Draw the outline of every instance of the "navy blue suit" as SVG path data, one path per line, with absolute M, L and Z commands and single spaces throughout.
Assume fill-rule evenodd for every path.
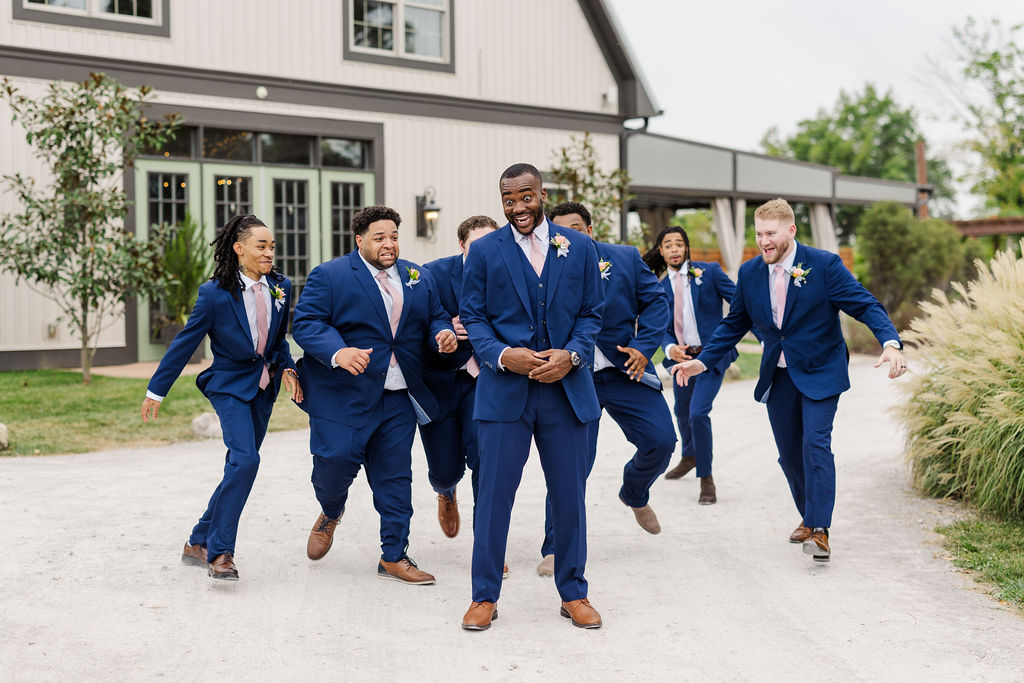
M 713 434 L 709 415 L 724 378 L 725 371 L 738 356 L 734 346 L 706 373 L 693 378 L 682 388 L 674 381 L 675 413 L 681 439 L 681 457 L 694 457 L 696 461 L 696 477 L 712 476 Z M 735 284 L 716 262 L 690 262 L 690 268 L 702 270 L 699 285 L 693 275 L 689 276 L 689 290 L 699 338 L 706 344 L 723 318 L 723 303 L 731 301 L 735 290 Z M 674 318 L 670 315 L 663 343 L 665 349 L 670 344 L 680 344 L 675 335 Z M 670 277 L 666 276 L 662 281 L 670 311 L 674 311 L 674 294 Z M 676 363 L 666 356 L 663 363 L 667 368 Z
M 594 242 L 601 265 L 607 264 L 600 280 L 604 304 L 601 328 L 596 338 L 596 347 L 613 366 L 595 372 L 595 388 L 601 407 L 611 415 L 637 450 L 624 468 L 620 497 L 630 507 L 642 507 L 648 503 L 650 487 L 667 466 L 676 442 L 671 417 L 663 395 L 663 386 L 650 359 L 661 343 L 669 315 L 665 294 L 657 278 L 643 262 L 638 250 L 632 246 Z M 630 380 L 624 367 L 630 356 L 618 350 L 618 346 L 635 348 L 650 360 L 639 381 Z M 588 476 L 595 462 L 600 419 L 588 423 Z M 545 538 L 541 550 L 542 555 L 553 554 L 554 538 L 550 499 L 546 506 Z
M 498 601 L 511 509 L 529 452 L 531 438 L 535 438 L 552 503 L 555 534 L 555 581 L 563 602 L 587 597 L 585 489 L 587 469 L 587 423 L 600 418 L 600 409 L 591 368 L 595 338 L 600 328 L 602 307 L 596 248 L 588 236 L 548 223 L 550 239 L 559 234 L 570 243 L 566 255 L 560 256 L 555 248 L 547 245 L 544 269 L 538 277 L 517 242 L 510 224 L 473 242 L 465 267 L 460 317 L 482 366 L 477 385 L 474 416 L 479 422 L 479 497 L 477 501 L 472 569 L 473 601 Z M 541 383 L 499 367 L 499 355 L 507 347 L 524 347 L 536 350 L 559 349 L 578 352 L 583 362 L 558 382 Z
M 396 562 L 406 555 L 411 514 L 411 448 L 417 421 L 426 422 L 439 416 L 438 403 L 422 381 L 422 356 L 426 347 L 436 348 L 435 334 L 452 326 L 441 305 L 432 277 L 424 271 L 411 287 L 409 270 L 418 266 L 400 258 L 397 263 L 402 285 L 403 303 L 397 333 L 393 335 L 380 289 L 357 250 L 312 269 L 294 312 L 293 337 L 306 353 L 298 365 L 305 399 L 301 407 L 310 414 L 310 447 L 313 457 L 312 483 L 323 512 L 328 518 L 338 518 L 344 509 L 350 484 L 364 465 L 376 508 L 381 518 L 381 542 L 383 561 Z M 367 368 L 357 376 L 331 364 L 336 353 L 344 347 L 373 348 Z M 408 386 L 407 391 L 385 391 L 384 386 L 393 352 Z
M 835 495 L 835 470 L 831 442 L 831 431 L 839 395 L 849 388 L 848 353 L 838 314 L 840 310 L 868 325 L 880 343 L 900 339 L 882 304 L 853 277 L 836 254 L 796 243 L 795 262 L 809 271 L 800 286 L 789 276 L 781 329 L 775 325 L 772 315 L 767 266 L 759 256 L 741 265 L 736 293 L 732 300 L 730 312 L 697 358 L 710 368 L 752 328 L 764 342 L 759 378 L 754 394 L 756 400 L 766 403 L 779 455 L 779 462 L 789 483 L 794 501 L 806 527 L 830 527 Z M 785 352 L 786 368 L 777 367 L 781 352 Z
M 148 390 L 157 396 L 166 396 L 185 365 L 206 336 L 210 338 L 213 360 L 212 365 L 197 376 L 196 384 L 215 409 L 221 425 L 224 443 L 227 448 L 223 478 L 211 497 L 207 509 L 191 533 L 189 545 L 207 545 L 209 562 L 222 553 L 233 553 L 239 519 L 257 473 L 260 458 L 259 452 L 278 391 L 283 368 L 296 369 L 285 337 L 291 282 L 283 276 L 269 275 L 266 281 L 284 291 L 284 298 L 273 301 L 269 311 L 268 340 L 262 357 L 256 352 L 241 292 L 232 293 L 220 288 L 216 282 L 210 281 L 200 285 L 196 302 L 186 325 L 174 338 L 148 385 Z M 264 365 L 269 365 L 271 383 L 261 391 L 259 384 Z
M 472 346 L 468 340 L 460 340 L 458 350 L 446 356 L 428 353 L 424 360 L 423 380 L 438 401 L 440 418 L 418 426 L 428 465 L 428 477 L 432 487 L 438 493 L 454 499 L 456 487 L 468 466 L 470 470 L 475 502 L 478 489 L 478 424 L 473 418 L 473 404 L 475 397 L 476 379 L 461 369 L 473 354 Z M 436 282 L 442 305 L 450 319 L 458 316 L 462 287 L 464 257 L 461 253 L 424 264 L 424 270 L 430 272 Z

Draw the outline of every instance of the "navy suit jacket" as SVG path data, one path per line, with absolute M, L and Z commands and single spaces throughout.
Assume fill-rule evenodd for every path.
M 400 258 L 397 263 L 403 287 L 403 305 L 396 336 L 392 334 L 390 324 L 378 285 L 357 250 L 318 266 L 311 271 L 295 309 L 292 335 L 305 354 L 300 363 L 300 377 L 305 399 L 299 406 L 313 417 L 340 423 L 353 428 L 365 425 L 373 409 L 381 399 L 392 352 L 396 355 L 410 394 L 418 408 L 416 418 L 423 423 L 439 417 L 438 403 L 422 381 L 422 358 L 425 346 L 436 346 L 435 335 L 442 330 L 452 330 L 450 320 L 441 306 L 435 284 L 429 273 L 421 270 L 417 284 L 410 286 L 410 269 L 418 266 Z M 345 347 L 372 348 L 369 364 L 364 372 L 356 375 L 340 367 L 331 368 L 336 351 Z
M 257 393 L 264 363 L 269 363 L 272 381 L 268 388 L 275 397 L 280 385 L 281 374 L 278 370 L 295 367 L 285 335 L 291 289 L 291 282 L 284 276 L 267 276 L 268 282 L 284 290 L 284 299 L 272 301 L 268 331 L 268 343 L 262 356 L 255 352 L 245 307 L 239 290 L 237 298 L 211 280 L 199 286 L 197 299 L 186 325 L 174 338 L 149 383 L 147 390 L 165 397 L 185 365 L 205 336 L 209 335 L 213 357 L 212 365 L 197 376 L 196 384 L 205 396 L 215 393 L 227 394 L 246 402 L 251 401 Z
M 690 278 L 689 289 L 695 318 L 697 322 L 697 331 L 703 345 L 706 345 L 723 319 L 723 302 L 731 302 L 737 287 L 717 262 L 691 262 L 689 267 L 702 270 L 701 284 L 696 284 L 696 278 Z M 722 374 L 738 356 L 734 345 L 716 364 L 707 366 L 710 372 Z M 669 344 L 678 344 L 675 333 L 673 316 L 670 315 L 662 346 L 667 348 Z M 674 294 L 670 279 L 667 275 L 661 282 L 667 297 L 670 311 L 674 311 Z M 666 356 L 663 364 L 667 369 L 676 363 Z
M 617 346 L 635 348 L 649 359 L 641 382 L 660 391 L 664 388 L 651 359 L 661 343 L 669 315 L 669 310 L 664 292 L 657 278 L 642 260 L 638 249 L 632 246 L 594 242 L 600 262 L 609 263 L 600 280 L 605 303 L 602 315 L 602 326 L 596 338 L 596 345 L 608 360 L 624 372 L 628 355 L 617 350 Z
M 527 289 L 526 264 L 511 225 L 507 225 L 473 242 L 465 267 L 460 315 L 482 367 L 477 386 L 474 417 L 479 420 L 506 422 L 518 420 L 526 409 L 529 381 L 527 376 L 498 369 L 499 356 L 506 347 L 532 347 L 536 321 Z M 549 236 L 561 235 L 569 241 L 568 254 L 560 257 L 551 245 L 546 258 L 547 284 L 543 299 L 550 344 L 544 347 L 578 352 L 582 360 L 581 366 L 571 370 L 560 382 L 577 417 L 583 423 L 600 418 L 600 408 L 594 387 L 592 367 L 595 338 L 601 326 L 601 315 L 604 303 L 600 291 L 597 253 L 592 240 L 586 235 L 549 223 Z
M 447 413 L 451 408 L 457 371 L 469 360 L 473 353 L 472 344 L 467 340 L 460 340 L 456 351 L 450 354 L 438 354 L 435 348 L 424 356 L 423 378 L 438 402 L 442 413 Z M 463 255 L 461 253 L 424 264 L 423 269 L 430 273 L 437 287 L 442 306 L 450 319 L 459 315 L 459 304 L 461 297 L 463 274 Z
M 780 354 L 784 351 L 790 376 L 799 391 L 810 398 L 820 400 L 840 394 L 849 388 L 848 365 L 849 355 L 837 313 L 841 310 L 868 326 L 881 344 L 889 340 L 900 341 L 897 332 L 881 303 L 855 279 L 836 254 L 797 243 L 794 263 L 809 271 L 803 284 L 797 287 L 793 278 L 789 278 L 781 330 L 775 325 L 772 314 L 767 265 L 759 255 L 740 266 L 736 293 L 732 300 L 730 312 L 698 357 L 709 368 L 752 327 L 764 343 L 759 380 L 755 388 L 755 399 L 761 401 L 766 399 Z

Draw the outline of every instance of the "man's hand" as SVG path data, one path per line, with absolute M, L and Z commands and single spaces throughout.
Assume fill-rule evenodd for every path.
M 450 330 L 442 330 L 435 336 L 435 340 L 438 346 L 438 351 L 442 353 L 451 353 L 458 349 L 458 341 L 456 333 Z
M 337 352 L 333 360 L 337 366 L 345 369 L 354 375 L 362 374 L 368 365 L 370 357 L 373 349 L 361 349 L 354 347 L 345 347 Z
M 533 353 L 538 358 L 547 360 L 540 366 L 529 373 L 529 378 L 544 383 L 550 383 L 562 379 L 573 368 L 569 351 L 562 349 L 550 349 Z
M 889 346 L 883 350 L 878 360 L 874 365 L 875 368 L 879 367 L 884 363 L 889 362 L 888 378 L 894 379 L 906 373 L 908 369 L 906 359 L 898 348 L 894 346 Z
M 297 378 L 293 372 L 287 371 L 283 372 L 282 381 L 286 389 L 291 395 L 292 400 L 300 404 L 303 400 L 303 393 L 301 387 Z
M 524 375 L 530 375 L 532 371 L 541 366 L 546 364 L 546 361 L 531 349 L 523 347 L 507 348 L 500 356 L 500 363 L 506 370 Z
M 141 411 L 141 416 L 144 423 L 148 423 L 150 414 L 154 420 L 156 419 L 161 402 L 147 397 L 143 400 Z
M 457 338 L 459 341 L 463 341 L 468 340 L 468 333 L 464 326 L 461 324 L 459 316 L 455 316 L 451 321 Z
M 629 347 L 617 346 L 616 348 L 621 352 L 630 356 L 625 365 L 626 372 L 629 378 L 637 381 L 641 378 L 646 368 L 648 362 L 648 358 L 635 348 Z M 673 347 L 673 352 L 678 347 Z
M 687 386 L 689 378 L 697 375 L 705 371 L 706 369 L 703 363 L 694 359 L 677 364 L 669 368 L 670 372 L 675 375 L 676 382 L 680 386 Z
M 669 359 L 679 363 L 692 359 L 693 358 L 684 352 L 685 347 L 678 344 L 676 344 L 671 347 L 669 354 Z

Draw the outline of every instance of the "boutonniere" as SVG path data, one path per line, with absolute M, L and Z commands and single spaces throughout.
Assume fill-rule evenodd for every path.
M 408 281 L 405 283 L 407 287 L 412 287 L 420 283 L 420 273 L 416 268 L 407 267 Z
M 703 268 L 695 268 L 691 266 L 688 269 L 688 274 L 693 277 L 695 285 L 702 285 Z
M 612 266 L 612 262 L 603 260 L 598 263 L 601 279 L 608 280 L 610 276 L 610 269 Z
M 806 282 L 807 276 L 813 268 L 808 268 L 804 269 L 801 263 L 796 264 L 790 272 L 790 274 L 793 279 L 794 286 L 801 287 Z
M 284 290 L 278 286 L 274 285 L 269 285 L 269 291 L 274 302 L 275 309 L 279 311 L 282 309 L 285 303 L 286 297 Z
M 556 248 L 558 257 L 562 257 L 567 256 L 570 242 L 564 235 L 556 235 L 550 239 L 550 245 Z

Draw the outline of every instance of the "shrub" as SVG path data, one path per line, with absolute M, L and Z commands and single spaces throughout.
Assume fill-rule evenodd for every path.
M 999 252 L 989 264 L 977 262 L 978 278 L 964 286 L 956 282 L 952 287 L 959 296 L 954 299 L 936 289 L 933 301 L 920 303 L 924 316 L 914 320 L 904 339 L 916 347 L 921 367 L 907 387 L 910 396 L 901 413 L 907 427 L 907 455 L 912 465 L 915 486 L 929 496 L 962 498 L 1001 518 L 1024 519 L 1024 298 L 1024 260 L 1009 252 Z

